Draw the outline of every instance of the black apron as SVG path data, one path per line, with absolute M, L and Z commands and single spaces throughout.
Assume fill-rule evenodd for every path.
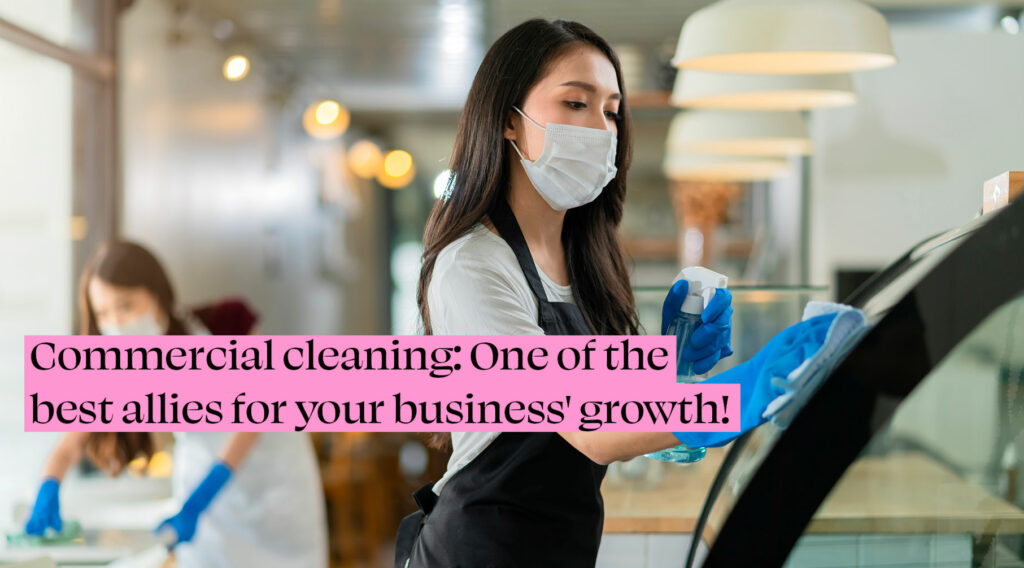
M 556 433 L 501 433 L 485 450 L 450 479 L 439 496 L 433 493 L 431 483 L 413 493 L 420 510 L 402 520 L 396 545 L 396 568 L 476 567 L 594 567 L 603 529 L 603 500 L 599 489 L 607 467 L 592 462 Z M 535 265 L 515 216 L 503 198 L 488 215 L 507 244 L 511 247 L 538 303 L 539 323 L 546 335 L 586 335 L 593 334 L 577 305 L 548 301 Z

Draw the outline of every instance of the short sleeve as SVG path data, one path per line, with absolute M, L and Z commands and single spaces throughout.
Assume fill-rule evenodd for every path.
M 433 333 L 437 335 L 543 335 L 537 316 L 537 302 L 512 252 L 504 243 L 490 240 L 482 228 L 478 237 L 450 244 L 438 254 L 427 293 L 430 320 Z M 454 475 L 473 460 L 498 437 L 499 432 L 452 432 L 453 451 L 445 474 L 432 488 L 437 495 Z
M 537 320 L 536 299 L 530 291 L 514 281 L 510 270 L 495 259 L 486 263 L 459 249 L 443 259 L 440 254 L 428 291 L 428 304 L 433 333 L 440 335 L 540 335 L 544 333 Z

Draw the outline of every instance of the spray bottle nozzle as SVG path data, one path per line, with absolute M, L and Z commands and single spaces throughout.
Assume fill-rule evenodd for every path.
M 728 284 L 728 277 L 703 267 L 696 266 L 684 268 L 677 277 L 676 281 L 685 279 L 688 283 L 688 291 L 680 310 L 692 314 L 701 314 L 705 306 L 709 303 L 717 288 L 726 288 Z

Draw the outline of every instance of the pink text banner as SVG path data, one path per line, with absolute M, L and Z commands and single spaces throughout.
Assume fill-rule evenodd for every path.
M 25 431 L 359 431 L 364 432 L 495 431 L 513 432 L 596 431 L 739 431 L 740 421 L 740 385 L 680 384 L 676 382 L 674 336 L 25 336 Z

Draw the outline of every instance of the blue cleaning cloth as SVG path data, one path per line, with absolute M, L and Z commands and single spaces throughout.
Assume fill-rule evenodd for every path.
M 843 355 L 854 345 L 868 328 L 868 322 L 862 311 L 842 304 L 826 302 L 809 302 L 805 308 L 803 319 L 806 320 L 822 314 L 835 313 L 836 317 L 829 329 L 821 348 L 785 377 L 774 377 L 773 382 L 785 392 L 767 405 L 762 416 L 771 420 L 773 424 L 781 428 L 787 427 L 803 405 L 815 392 L 825 377 L 829 375 Z
M 731 369 L 707 379 L 703 384 L 741 384 L 741 432 L 679 432 L 674 434 L 681 443 L 692 448 L 713 447 L 724 445 L 768 420 L 764 413 L 770 403 L 786 393 L 786 389 L 774 379 L 778 377 L 789 377 L 792 372 L 821 349 L 838 314 L 828 313 L 799 322 L 781 331 L 751 359 Z

